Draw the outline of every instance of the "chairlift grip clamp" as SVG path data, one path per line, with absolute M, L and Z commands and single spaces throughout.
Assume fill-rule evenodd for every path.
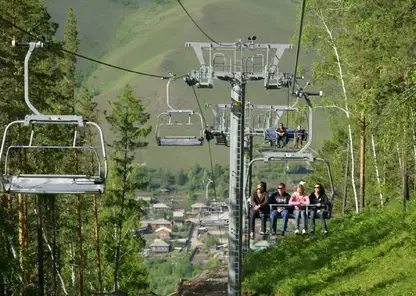
M 16 41 L 14 38 L 12 41 L 12 47 L 28 47 L 33 46 L 33 48 L 38 48 L 43 47 L 44 43 L 40 41 L 36 42 L 16 42 Z

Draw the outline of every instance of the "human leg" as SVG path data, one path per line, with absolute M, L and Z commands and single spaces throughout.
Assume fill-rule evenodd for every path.
M 316 209 L 312 209 L 310 212 L 310 221 L 311 229 L 311 233 L 315 232 L 315 222 L 316 212 L 317 214 Z
M 279 214 L 282 216 L 282 233 L 286 232 L 288 220 L 289 214 L 288 215 L 288 211 L 289 210 L 285 209 Z
M 253 234 L 254 236 L 255 228 L 255 220 L 257 216 L 258 218 L 258 212 L 252 209 L 250 213 L 250 221 L 251 231 Z
M 261 233 L 263 233 L 263 235 L 266 231 L 266 220 L 267 218 L 266 213 L 262 212 L 260 213 L 261 223 Z
M 295 232 L 296 234 L 299 233 L 299 225 L 300 215 L 301 211 L 297 210 L 294 210 L 295 220 Z
M 306 214 L 306 210 L 302 210 L 300 213 L 301 217 L 302 231 L 302 233 L 306 233 L 307 231 L 307 227 Z
M 277 210 L 273 210 L 270 215 L 270 227 L 272 232 L 276 232 L 277 216 L 278 218 Z
M 320 221 L 321 221 L 322 226 L 322 230 L 323 232 L 327 232 L 326 218 L 327 212 L 324 210 L 319 210 Z

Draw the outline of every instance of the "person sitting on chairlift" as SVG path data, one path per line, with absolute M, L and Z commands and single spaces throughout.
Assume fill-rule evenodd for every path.
M 299 218 L 301 218 L 302 234 L 307 234 L 306 212 L 306 208 L 310 203 L 309 197 L 308 195 L 304 193 L 304 186 L 300 184 L 296 186 L 296 192 L 293 193 L 289 201 L 289 204 L 295 206 L 294 214 L 295 216 L 295 234 L 299 234 Z
M 269 212 L 269 198 L 267 190 L 267 184 L 264 182 L 260 182 L 257 187 L 256 191 L 253 192 L 251 198 L 251 213 L 250 217 L 251 231 L 251 237 L 254 238 L 255 228 L 255 218 L 261 217 L 261 235 L 265 234 L 266 230 L 266 216 Z
M 309 197 L 311 205 L 310 218 L 311 229 L 311 233 L 315 233 L 315 219 L 317 215 L 319 217 L 322 225 L 322 231 L 325 235 L 328 233 L 327 229 L 326 220 L 328 213 L 329 207 L 331 203 L 330 203 L 329 199 L 325 193 L 324 187 L 320 184 L 316 184 L 314 188 L 314 192 L 311 193 Z
M 272 234 L 276 234 L 276 228 L 277 220 L 279 216 L 282 218 L 282 228 L 281 233 L 282 237 L 285 234 L 287 226 L 289 216 L 289 212 L 291 208 L 288 205 L 291 195 L 285 191 L 286 187 L 284 183 L 279 183 L 277 187 L 277 191 L 271 195 L 269 200 L 269 204 L 274 204 L 281 205 L 285 204 L 287 206 L 280 206 L 272 208 L 270 216 L 270 225 Z
M 280 123 L 278 128 L 276 129 L 277 139 L 277 147 L 280 148 L 285 146 L 287 142 L 287 134 L 286 127 L 284 127 L 283 123 Z M 282 145 L 280 145 L 280 143 L 282 140 Z
M 298 125 L 296 130 L 295 137 L 295 143 L 294 148 L 298 149 L 302 147 L 303 145 L 304 135 L 305 134 L 301 133 L 301 127 L 299 126 Z

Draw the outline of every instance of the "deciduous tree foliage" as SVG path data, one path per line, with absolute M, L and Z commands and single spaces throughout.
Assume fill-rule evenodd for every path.
M 413 33 L 416 27 L 415 1 L 377 1 L 347 0 L 341 1 L 311 0 L 306 3 L 307 23 L 305 27 L 304 44 L 309 49 L 318 53 L 319 57 L 312 67 L 315 83 L 327 88 L 331 105 L 335 104 L 349 111 L 351 116 L 342 120 L 342 116 L 338 116 L 332 122 L 334 137 L 325 145 L 331 145 L 331 149 L 323 148 L 321 152 L 330 159 L 336 169 L 340 168 L 345 159 L 339 157 L 346 146 L 340 137 L 346 139 L 344 130 L 350 124 L 352 128 L 353 150 L 357 153 L 359 146 L 359 118 L 362 111 L 366 119 L 367 136 L 374 135 L 376 151 L 378 155 L 377 161 L 381 174 L 381 187 L 376 183 L 375 168 L 376 163 L 370 146 L 365 147 L 367 151 L 366 172 L 366 195 L 370 204 L 379 205 L 379 194 L 382 189 L 387 199 L 400 197 L 402 180 L 409 172 L 409 163 L 414 165 L 415 145 L 413 134 L 414 130 L 414 97 L 411 90 L 415 82 L 414 77 L 416 61 L 416 49 Z M 337 176 L 336 181 L 339 189 L 342 183 L 341 176 Z M 319 105 L 327 105 L 328 101 L 321 101 Z M 357 172 L 352 178 L 358 178 Z M 340 69 L 342 65 L 342 80 Z M 403 155 L 407 161 L 402 161 Z M 405 167 L 400 167 L 401 161 Z M 371 143 L 370 138 L 366 143 Z

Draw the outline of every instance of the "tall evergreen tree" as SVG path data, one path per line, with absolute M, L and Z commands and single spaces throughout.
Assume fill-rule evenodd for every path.
M 138 149 L 144 149 L 148 144 L 145 139 L 151 131 L 151 126 L 146 124 L 150 117 L 139 99 L 135 98 L 131 87 L 126 85 L 116 101 L 108 103 L 112 112 L 106 118 L 115 134 L 116 138 L 111 145 L 112 151 L 110 167 L 111 182 L 106 195 L 107 228 L 116 226 L 116 235 L 111 240 L 114 247 L 107 250 L 106 259 L 115 259 L 112 271 L 115 291 L 120 289 L 133 294 L 143 291 L 148 288 L 147 276 L 139 254 L 143 242 L 134 236 L 132 232 L 134 225 L 138 225 L 142 211 L 141 204 L 135 200 L 134 190 L 142 188 L 146 185 L 136 179 L 138 166 L 134 164 L 135 155 Z
M 3 293 L 26 294 L 37 285 L 38 295 L 43 295 L 44 270 L 35 266 L 42 266 L 43 256 L 42 235 L 36 243 L 36 233 L 29 235 L 33 230 L 34 216 L 34 201 L 32 197 L 28 199 L 22 195 L 18 199 L 18 208 L 13 205 L 15 199 L 10 196 L 7 199 L 7 208 L 10 212 L 8 216 L 13 219 L 16 207 L 19 211 L 20 222 L 18 226 L 21 233 L 19 241 L 15 232 L 8 229 L 6 249 L 0 251 L 10 255 L 7 274 L 3 274 L 5 286 Z M 14 36 L 17 41 L 38 41 L 34 38 L 4 22 L 1 28 L 3 42 L 0 45 L 0 52 L 4 64 L 0 68 L 0 85 L 4 93 L 0 101 L 0 110 L 3 115 L 0 120 L 0 126 L 4 127 L 11 121 L 18 119 L 23 119 L 25 115 L 32 113 L 24 103 L 23 86 L 23 66 L 27 48 L 11 48 L 11 41 Z M 32 104 L 42 112 L 50 111 L 60 92 L 56 86 L 59 79 L 59 72 L 56 68 L 56 54 L 55 48 L 44 48 L 35 50 L 30 60 L 30 90 L 29 94 Z M 42 1 L 30 0 L 28 1 L 0 1 L 0 14 L 6 20 L 38 36 L 44 35 L 47 40 L 51 40 L 56 31 L 57 25 L 51 22 L 50 17 Z M 33 165 L 35 159 L 30 156 L 24 158 L 20 156 L 15 159 L 11 159 L 12 167 L 23 169 Z M 14 143 L 21 144 L 27 143 L 29 135 L 22 130 L 11 130 L 9 135 Z M 20 259 L 21 271 L 17 272 L 14 262 Z M 19 242 L 19 252 L 10 252 L 11 248 L 16 251 L 15 242 Z M 37 164 L 39 170 L 44 165 L 42 161 Z M 29 255 L 39 253 L 40 257 Z M 20 254 L 18 259 L 12 254 Z M 40 246 L 36 251 L 37 242 Z M 40 228 L 38 233 L 43 234 Z M 37 220 L 41 222 L 41 217 Z

